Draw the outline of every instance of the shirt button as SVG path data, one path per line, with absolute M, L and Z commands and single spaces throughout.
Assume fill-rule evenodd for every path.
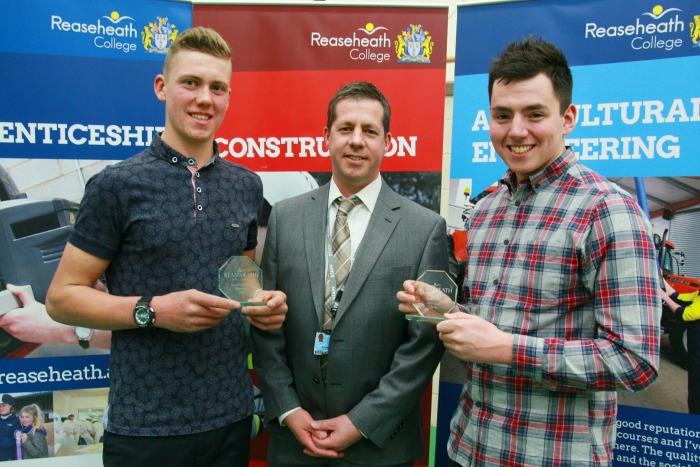
M 201 187 L 197 187 L 196 191 L 199 193 L 203 192 L 202 191 Z
M 473 404 L 478 408 L 480 408 L 482 404 L 480 403 L 482 402 L 477 401 Z
M 200 177 L 200 173 L 198 172 L 196 172 L 195 175 L 196 177 Z
M 518 200 L 514 202 L 515 206 L 520 206 L 521 202 Z
M 504 245 L 508 245 L 509 244 L 509 240 L 507 239 L 506 239 L 503 241 Z
M 176 163 L 178 162 L 178 158 L 176 157 L 172 157 L 171 161 L 172 163 Z
M 191 159 L 188 160 L 188 164 L 190 165 L 194 165 L 196 162 L 195 160 L 191 158 Z
M 317 383 L 315 384 L 320 384 L 320 379 L 316 377 L 314 377 L 313 380 L 313 382 Z
M 202 205 L 198 205 L 197 208 L 197 210 L 202 211 L 203 208 Z
M 492 281 L 493 285 L 498 285 L 499 282 L 498 279 L 495 279 Z

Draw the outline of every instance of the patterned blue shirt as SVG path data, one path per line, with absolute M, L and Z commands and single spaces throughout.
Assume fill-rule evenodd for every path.
M 262 203 L 262 183 L 255 173 L 219 158 L 216 143 L 214 159 L 198 169 L 195 160 L 184 156 L 155 136 L 150 148 L 95 175 L 88 183 L 70 242 L 82 250 L 110 261 L 106 274 L 110 294 L 122 296 L 154 296 L 190 289 L 218 295 L 218 269 L 229 257 L 257 247 L 257 213 Z M 113 332 L 110 365 L 109 421 L 106 430 L 117 434 L 136 436 L 169 436 L 208 431 L 245 418 L 253 412 L 253 392 L 247 365 L 248 349 L 244 318 L 235 311 L 214 328 L 195 333 L 177 333 L 158 328 L 150 330 L 126 330 Z
M 569 148 L 558 160 L 520 185 L 509 170 L 496 191 L 479 202 L 468 225 L 468 284 L 471 294 L 470 312 L 489 321 L 501 330 L 515 335 L 512 365 L 467 363 L 467 380 L 452 422 L 448 451 L 451 458 L 462 465 L 575 466 L 608 465 L 614 444 L 617 407 L 616 390 L 641 391 L 657 377 L 661 305 L 658 293 L 660 285 L 650 224 L 631 197 L 603 178 L 580 164 Z

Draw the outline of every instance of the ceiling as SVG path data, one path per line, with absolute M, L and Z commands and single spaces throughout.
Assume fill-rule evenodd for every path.
M 700 177 L 643 177 L 644 186 L 647 196 L 648 208 L 652 218 L 662 215 L 663 208 L 667 208 L 673 211 L 679 211 L 683 209 L 700 206 Z M 607 177 L 612 181 L 628 192 L 637 200 L 637 192 L 635 184 L 635 179 L 631 177 Z

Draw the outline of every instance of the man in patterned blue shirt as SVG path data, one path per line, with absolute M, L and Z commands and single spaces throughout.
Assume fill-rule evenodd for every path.
M 451 424 L 448 452 L 454 466 L 506 465 L 511 466 L 593 466 L 611 464 L 616 431 L 617 390 L 641 391 L 657 378 L 660 331 L 659 279 L 650 224 L 633 199 L 602 177 L 580 164 L 564 138 L 575 128 L 577 109 L 571 102 L 573 79 L 565 57 L 557 47 L 543 40 L 529 39 L 508 45 L 502 55 L 493 62 L 489 75 L 490 135 L 495 150 L 509 168 L 496 190 L 478 203 L 468 223 L 467 282 L 471 295 L 470 302 L 436 326 L 442 341 L 451 353 L 467 363 L 467 379 Z M 427 296 L 425 286 L 408 280 L 397 295 L 402 312 L 414 312 L 411 303 L 421 301 L 444 313 L 455 305 L 445 294 Z
M 218 269 L 229 257 L 243 255 L 254 258 L 257 241 L 257 215 L 263 199 L 261 179 L 248 169 L 220 159 L 214 134 L 222 122 L 229 103 L 232 66 L 230 48 L 217 32 L 206 28 L 194 28 L 181 33 L 171 44 L 163 69 L 154 82 L 155 95 L 165 104 L 165 130 L 153 139 L 150 148 L 95 175 L 87 185 L 76 223 L 48 293 L 46 309 L 57 322 L 113 331 L 110 361 L 110 383 L 108 423 L 105 427 L 103 458 L 104 466 L 244 466 L 248 465 L 253 389 L 247 367 L 247 343 L 244 320 L 261 329 L 278 329 L 283 322 L 287 308 L 283 292 L 262 291 L 258 298 L 268 305 L 240 309 L 240 303 L 224 298 L 218 290 Z M 90 287 L 105 272 L 109 294 Z

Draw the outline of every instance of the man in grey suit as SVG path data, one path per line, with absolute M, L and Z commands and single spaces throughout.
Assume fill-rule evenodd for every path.
M 332 181 L 318 189 L 275 204 L 270 215 L 262 262 L 266 289 L 278 289 L 287 293 L 288 315 L 281 330 L 262 333 L 253 330 L 253 360 L 265 403 L 270 439 L 267 458 L 269 465 L 411 465 L 422 453 L 420 398 L 426 389 L 444 351 L 433 326 L 408 321 L 398 312 L 395 292 L 406 278 L 415 278 L 428 269 L 448 270 L 448 257 L 445 221 L 437 214 L 397 194 L 380 178 L 380 165 L 391 138 L 389 131 L 391 112 L 387 99 L 373 84 L 356 81 L 339 89 L 330 102 L 324 136 L 332 159 Z M 351 271 L 342 278 L 344 265 L 335 255 L 335 233 L 330 232 L 339 209 L 334 200 L 353 196 L 353 208 L 348 213 Z

